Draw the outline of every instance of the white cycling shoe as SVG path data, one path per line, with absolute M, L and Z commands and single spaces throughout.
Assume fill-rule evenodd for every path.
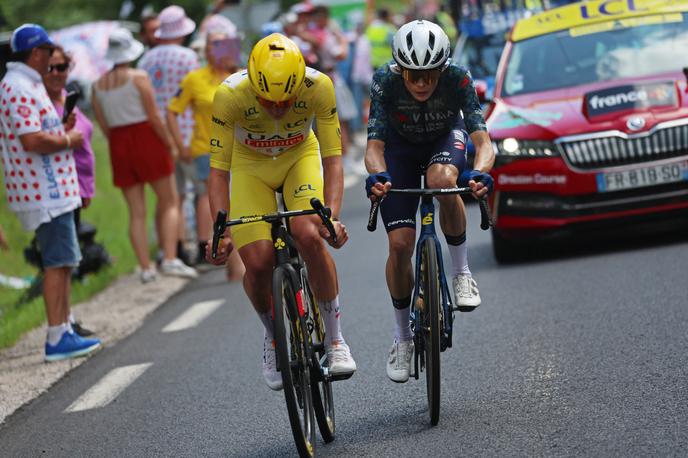
M 453 278 L 454 305 L 461 312 L 471 312 L 481 304 L 481 300 L 476 281 L 468 274 L 459 274 Z
M 266 338 L 264 341 L 264 346 L 262 368 L 263 375 L 267 385 L 272 390 L 277 391 L 282 390 L 283 384 L 281 374 L 277 371 L 276 358 L 276 354 L 274 346 L 274 340 Z
M 333 375 L 344 375 L 353 374 L 357 368 L 356 364 L 350 352 L 350 350 L 347 344 L 343 342 L 334 342 L 326 348 L 329 372 Z
M 393 381 L 397 383 L 404 383 L 408 381 L 410 374 L 410 366 L 414 351 L 414 345 L 413 340 L 397 342 L 396 339 L 389 352 L 386 368 L 387 376 Z

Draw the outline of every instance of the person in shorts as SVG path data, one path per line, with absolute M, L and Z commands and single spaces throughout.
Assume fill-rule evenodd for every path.
M 143 44 L 135 40 L 127 29 L 119 28 L 111 33 L 106 58 L 114 64 L 113 68 L 94 83 L 92 101 L 95 117 L 102 131 L 108 137 L 114 185 L 122 189 L 130 214 L 129 236 L 141 269 L 141 280 L 145 283 L 156 279 L 156 271 L 150 260 L 147 236 L 144 185 L 150 183 L 157 198 L 156 216 L 158 216 L 157 237 L 164 255 L 159 269 L 163 274 L 191 278 L 197 277 L 197 273 L 176 257 L 176 236 L 179 216 L 173 171 L 176 149 L 170 135 L 155 106 L 152 86 L 147 72 L 130 68 L 130 63 L 137 59 L 143 51 Z
M 48 324 L 45 348 L 45 361 L 54 361 L 89 354 L 101 346 L 100 339 L 84 338 L 74 332 L 69 322 L 72 268 L 77 267 L 81 258 L 75 226 L 73 212 L 82 205 L 72 149 L 82 147 L 84 135 L 75 128 L 75 117 L 71 117 L 64 126 L 55 110 L 43 84 L 41 75 L 47 73 L 50 59 L 55 47 L 43 28 L 34 24 L 24 24 L 14 31 L 11 38 L 12 57 L 7 66 L 7 72 L 0 84 L 0 102 L 5 108 L 0 114 L 0 141 L 7 199 L 10 207 L 27 231 L 35 231 L 44 270 L 43 294 Z

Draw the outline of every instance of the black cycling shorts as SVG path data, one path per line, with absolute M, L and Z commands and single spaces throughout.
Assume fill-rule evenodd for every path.
M 458 126 L 431 143 L 421 144 L 413 144 L 404 139 L 392 129 L 387 136 L 384 155 L 388 173 L 390 174 L 393 188 L 405 189 L 412 188 L 421 188 L 421 177 L 432 164 L 449 164 L 455 166 L 458 170 L 459 175 L 463 172 L 466 165 L 466 144 L 468 136 L 465 130 Z M 415 220 L 420 198 L 416 196 L 397 194 L 388 194 L 380 206 L 382 218 L 387 232 L 402 227 L 410 227 L 415 229 L 416 224 Z

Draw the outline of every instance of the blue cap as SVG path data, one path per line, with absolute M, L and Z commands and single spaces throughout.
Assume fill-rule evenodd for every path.
M 39 46 L 46 44 L 54 47 L 54 44 L 43 27 L 35 24 L 25 24 L 14 30 L 11 39 L 11 48 L 14 53 L 27 51 Z

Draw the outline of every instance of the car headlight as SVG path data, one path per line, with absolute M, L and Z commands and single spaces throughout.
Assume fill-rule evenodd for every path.
M 518 140 L 514 138 L 508 138 L 493 142 L 496 155 L 509 156 L 515 158 L 521 158 L 552 157 L 560 155 L 557 149 L 552 142 L 536 140 Z

